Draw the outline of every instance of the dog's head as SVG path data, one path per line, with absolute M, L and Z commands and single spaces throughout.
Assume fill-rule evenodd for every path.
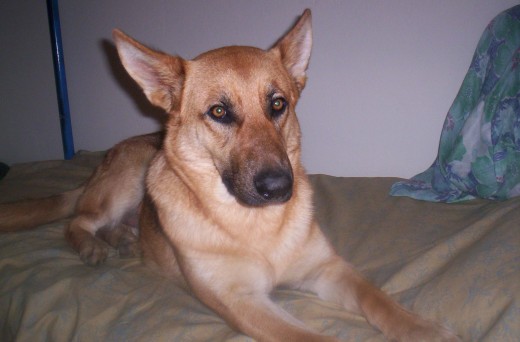
M 202 174 L 216 171 L 229 192 L 242 204 L 253 206 L 287 202 L 293 194 L 294 167 L 300 168 L 300 128 L 294 112 L 300 93 L 305 85 L 307 68 L 311 51 L 312 39 L 310 10 L 306 10 L 292 29 L 269 50 L 247 47 L 232 46 L 209 51 L 189 61 L 147 48 L 119 31 L 114 30 L 114 36 L 120 57 L 126 70 L 142 88 L 151 103 L 166 110 L 170 115 L 164 147 L 166 155 L 176 163 L 185 165 Z

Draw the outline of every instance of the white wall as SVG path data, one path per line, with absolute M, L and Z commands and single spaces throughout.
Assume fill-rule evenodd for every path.
M 50 39 L 45 1 L 32 1 L 0 0 L 0 161 L 8 163 L 35 160 L 62 158 L 62 149 L 52 61 Z
M 116 59 L 110 35 L 112 28 L 119 27 L 142 42 L 189 59 L 208 49 L 231 44 L 252 45 L 267 48 L 287 30 L 305 7 L 313 10 L 314 46 L 307 86 L 297 109 L 303 130 L 304 162 L 309 172 L 346 176 L 394 176 L 409 177 L 427 168 L 435 158 L 442 123 L 466 72 L 480 35 L 490 20 L 501 11 L 518 3 L 512 0 L 366 0 L 330 1 L 292 0 L 242 1 L 224 0 L 202 1 L 77 0 L 60 2 L 60 9 L 71 110 L 76 149 L 100 150 L 108 148 L 117 141 L 131 135 L 157 130 L 160 113 L 145 102 L 144 97 L 124 72 Z M 54 99 L 50 94 L 50 83 L 40 72 L 32 80 L 24 78 L 32 87 L 10 81 L 17 75 L 26 76 L 32 65 L 10 61 L 9 67 L 1 66 L 0 89 L 8 89 L 9 97 L 22 97 L 28 101 L 4 101 L 4 90 L 0 99 L 0 160 L 16 162 L 61 156 L 61 148 L 51 128 L 45 128 L 46 136 L 28 130 L 39 130 L 45 120 L 57 125 L 57 119 L 43 117 L 38 108 L 52 108 Z M 2 12 L 7 7 L 15 7 L 26 20 L 27 1 L 0 1 L 1 42 L 8 41 L 10 50 L 21 48 L 23 56 L 29 48 L 44 50 L 49 37 L 34 35 L 29 39 L 9 41 L 10 35 L 17 37 L 36 30 L 34 26 L 5 27 L 4 20 L 20 23 Z M 51 61 L 41 60 L 42 68 Z M 43 10 L 35 5 L 34 12 Z M 44 1 L 31 1 L 36 5 Z

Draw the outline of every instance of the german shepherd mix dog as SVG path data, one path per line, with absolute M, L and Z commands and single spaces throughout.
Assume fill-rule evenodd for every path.
M 35 226 L 74 214 L 64 235 L 86 264 L 94 265 L 106 260 L 109 243 L 125 255 L 142 254 L 147 262 L 188 287 L 197 298 L 223 318 L 230 326 L 260 341 L 332 341 L 337 340 L 314 332 L 272 302 L 268 294 L 278 285 L 314 292 L 323 299 L 340 304 L 347 310 L 360 313 L 391 341 L 458 341 L 457 337 L 447 330 L 409 312 L 366 281 L 346 262 L 339 257 L 325 238 L 313 216 L 312 191 L 300 159 L 300 129 L 294 110 L 305 83 L 312 42 L 310 10 L 306 10 L 291 30 L 267 51 L 251 47 L 232 46 L 209 51 L 189 61 L 147 48 L 118 30 L 113 33 L 121 61 L 130 75 L 140 86 L 151 103 L 164 109 L 169 116 L 165 132 L 131 138 L 120 143 L 111 150 L 86 184 L 78 189 L 52 197 L 1 205 L 0 210 L 0 231 L 14 231 Z M 139 212 L 139 232 L 125 224 Z

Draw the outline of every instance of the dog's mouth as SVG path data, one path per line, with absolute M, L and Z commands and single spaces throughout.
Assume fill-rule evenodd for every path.
M 292 196 L 293 190 L 293 174 L 291 168 L 279 168 L 275 169 L 266 169 L 254 174 L 253 176 L 244 176 L 236 175 L 232 172 L 224 172 L 221 178 L 229 193 L 235 197 L 241 204 L 257 207 L 274 204 L 279 204 L 287 202 Z

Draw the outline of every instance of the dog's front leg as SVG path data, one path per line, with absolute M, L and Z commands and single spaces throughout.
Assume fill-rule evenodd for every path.
M 334 255 L 319 266 L 309 277 L 303 288 L 315 292 L 323 299 L 343 305 L 347 310 L 362 314 L 370 324 L 379 329 L 389 341 L 405 341 L 409 342 L 428 341 L 461 341 L 449 331 L 406 310 L 387 295 L 364 279 L 353 267 L 338 256 Z
M 259 341 L 278 341 L 282 342 L 293 341 L 338 341 L 331 337 L 323 336 L 311 331 L 285 311 L 270 300 L 267 295 L 250 293 L 238 295 L 234 294 L 224 302 L 213 308 L 216 311 L 227 321 L 229 325 Z
M 186 267 L 186 258 L 182 258 L 184 267 L 181 267 L 189 285 L 195 296 L 220 316 L 233 328 L 259 341 L 279 342 L 298 341 L 338 341 L 334 338 L 321 335 L 311 330 L 272 301 L 269 297 L 271 286 L 266 274 L 258 270 L 256 266 L 234 258 L 219 262 L 214 259 L 222 256 L 202 257 L 198 256 L 195 262 Z M 210 260 L 205 265 L 200 262 L 203 260 Z

